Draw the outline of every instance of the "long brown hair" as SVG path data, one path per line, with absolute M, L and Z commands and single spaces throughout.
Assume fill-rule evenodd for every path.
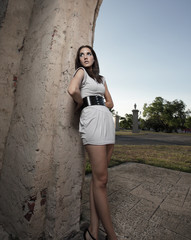
M 75 69 L 79 69 L 77 68 L 81 67 L 85 68 L 89 76 L 96 80 L 99 83 L 103 83 L 103 76 L 102 76 L 99 74 L 100 72 L 98 60 L 95 52 L 91 46 L 87 45 L 84 45 L 82 46 L 78 49 L 75 61 Z M 87 68 L 84 67 L 80 62 L 80 50 L 83 48 L 89 48 L 91 52 L 92 53 L 94 58 L 94 62 L 92 66 L 92 71 L 91 71 Z

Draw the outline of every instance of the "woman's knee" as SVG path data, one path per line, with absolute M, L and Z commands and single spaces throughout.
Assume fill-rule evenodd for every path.
M 108 180 L 108 176 L 109 175 L 105 174 L 101 176 L 93 176 L 93 183 L 96 187 L 105 188 L 107 184 Z

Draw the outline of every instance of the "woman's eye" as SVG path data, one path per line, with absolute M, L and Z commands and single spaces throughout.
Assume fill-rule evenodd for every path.
M 87 54 L 87 55 L 91 56 L 92 55 L 89 51 Z
M 80 57 L 81 57 L 85 54 L 82 53 L 80 53 Z

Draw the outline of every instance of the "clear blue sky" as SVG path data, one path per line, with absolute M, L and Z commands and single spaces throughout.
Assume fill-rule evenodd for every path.
M 127 113 L 131 113 L 135 102 L 138 110 L 142 111 L 144 103 L 150 104 L 158 96 L 163 97 L 165 100 L 172 101 L 176 99 L 181 100 L 187 105 L 187 109 L 191 109 L 191 0 L 103 0 L 97 20 L 96 25 L 94 43 L 94 48 L 97 54 L 100 66 L 101 74 L 105 76 L 110 91 L 115 104 L 114 108 L 122 117 Z

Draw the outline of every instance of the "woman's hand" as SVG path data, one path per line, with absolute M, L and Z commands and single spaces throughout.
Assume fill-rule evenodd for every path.
M 79 111 L 81 108 L 83 104 L 83 100 L 81 103 L 76 103 L 75 113 Z

